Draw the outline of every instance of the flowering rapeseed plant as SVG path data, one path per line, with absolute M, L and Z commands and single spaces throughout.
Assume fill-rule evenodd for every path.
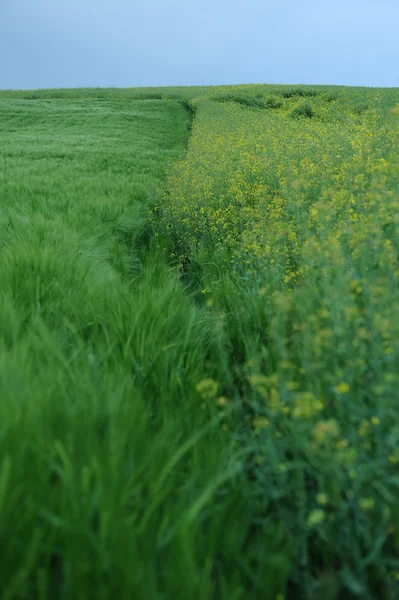
M 390 116 L 387 97 L 378 90 L 360 91 L 275 88 L 272 100 L 266 87 L 256 86 L 244 88 L 231 87 L 207 93 L 196 101 L 197 113 L 187 154 L 171 171 L 167 194 L 158 212 L 157 227 L 171 239 L 171 251 L 179 257 L 183 275 L 188 280 L 195 264 L 199 290 L 205 290 L 208 315 L 224 315 L 222 330 L 228 343 L 232 378 L 224 382 L 232 396 L 240 396 L 246 418 L 239 421 L 240 440 L 245 422 L 249 424 L 247 443 L 254 445 L 255 480 L 277 514 L 283 515 L 292 531 L 324 529 L 317 548 L 327 539 L 332 547 L 338 547 L 333 522 L 341 522 L 350 540 L 368 539 L 370 554 L 374 536 L 383 535 L 389 524 L 375 516 L 386 509 L 399 516 L 396 488 L 390 475 L 398 464 L 397 399 L 399 364 L 399 164 L 397 116 Z M 362 539 L 349 516 L 357 497 L 359 509 L 368 515 Z M 216 397 L 217 389 L 212 383 L 196 390 Z M 343 544 L 335 557 L 341 563 L 347 550 Z M 370 487 L 381 490 L 377 496 Z

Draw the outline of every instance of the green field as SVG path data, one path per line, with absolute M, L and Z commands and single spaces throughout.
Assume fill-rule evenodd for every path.
M 397 600 L 399 589 L 399 90 L 389 89 L 256 85 L 194 88 L 51 90 L 0 93 L 0 600 L 95 600 L 99 599 L 270 600 Z

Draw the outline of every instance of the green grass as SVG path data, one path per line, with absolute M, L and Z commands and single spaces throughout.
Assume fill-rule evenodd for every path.
M 189 122 L 186 110 L 176 101 L 125 102 L 85 100 L 74 102 L 55 100 L 38 103 L 1 101 L 2 149 L 1 153 L 0 380 L 1 545 L 4 550 L 0 568 L 2 598 L 49 597 L 161 597 L 164 589 L 197 593 L 210 582 L 198 578 L 197 550 L 194 531 L 186 524 L 201 507 L 201 493 L 209 500 L 216 491 L 226 449 L 217 441 L 208 448 L 204 441 L 210 436 L 196 417 L 198 411 L 188 403 L 191 389 L 204 375 L 209 348 L 215 337 L 184 291 L 176 274 L 168 271 L 157 249 L 144 253 L 148 204 L 163 178 L 166 165 L 184 151 Z M 174 580 L 175 558 L 180 555 L 180 546 L 186 581 Z M 195 565 L 197 581 L 189 579 Z
M 0 532 L 0 587 L 2 600 L 137 599 L 314 600 L 397 599 L 399 562 L 398 348 L 399 296 L 396 121 L 389 111 L 399 100 L 397 91 L 293 86 L 227 86 L 219 88 L 163 88 L 128 90 L 52 90 L 0 92 Z

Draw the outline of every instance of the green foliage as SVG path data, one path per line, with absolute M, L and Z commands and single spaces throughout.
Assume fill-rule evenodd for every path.
M 278 98 L 279 97 L 272 96 L 268 98 L 266 98 L 265 103 L 267 107 L 271 109 L 275 109 L 282 108 L 283 106 L 283 101 Z
M 399 568 L 398 427 L 399 318 L 397 117 L 389 111 L 399 100 L 398 91 L 257 85 L 190 88 L 51 90 L 0 93 L 0 498 L 0 595 L 8 600 L 112 598 L 285 599 L 351 598 L 396 600 Z M 294 112 L 306 103 L 314 113 L 313 118 L 290 118 Z
M 295 88 L 286 90 L 282 92 L 282 96 L 285 98 L 302 97 L 311 97 L 318 96 L 321 92 L 317 89 L 306 87 L 308 88 Z
M 176 164 L 170 176 L 168 193 L 159 211 L 161 230 L 170 232 L 186 278 L 194 280 L 209 314 L 223 315 L 233 386 L 224 384 L 223 394 L 228 398 L 238 392 L 243 404 L 241 421 L 232 428 L 245 448 L 253 447 L 248 476 L 267 517 L 284 523 L 296 545 L 287 590 L 288 598 L 318 597 L 328 591 L 331 597 L 395 598 L 395 573 L 399 563 L 396 527 L 399 511 L 396 480 L 398 421 L 396 384 L 399 370 L 399 272 L 397 268 L 398 238 L 398 177 L 397 128 L 388 109 L 399 99 L 397 92 L 369 91 L 366 98 L 369 111 L 356 110 L 365 102 L 364 93 L 352 90 L 340 93 L 334 103 L 322 95 L 311 100 L 318 107 L 314 119 L 290 119 L 298 98 L 289 96 L 279 111 L 249 111 L 232 102 L 201 101 L 186 158 Z
M 293 110 L 290 114 L 290 117 L 295 118 L 312 118 L 314 115 L 314 111 L 311 104 L 310 104 L 306 102 L 305 103 L 301 103 L 296 107 Z

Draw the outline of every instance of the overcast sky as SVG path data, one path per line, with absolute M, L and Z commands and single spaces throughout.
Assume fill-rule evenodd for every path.
M 237 83 L 300 83 L 380 86 L 399 86 L 399 0 L 0 0 L 0 89 L 27 89 L 57 87 L 199 85 Z

